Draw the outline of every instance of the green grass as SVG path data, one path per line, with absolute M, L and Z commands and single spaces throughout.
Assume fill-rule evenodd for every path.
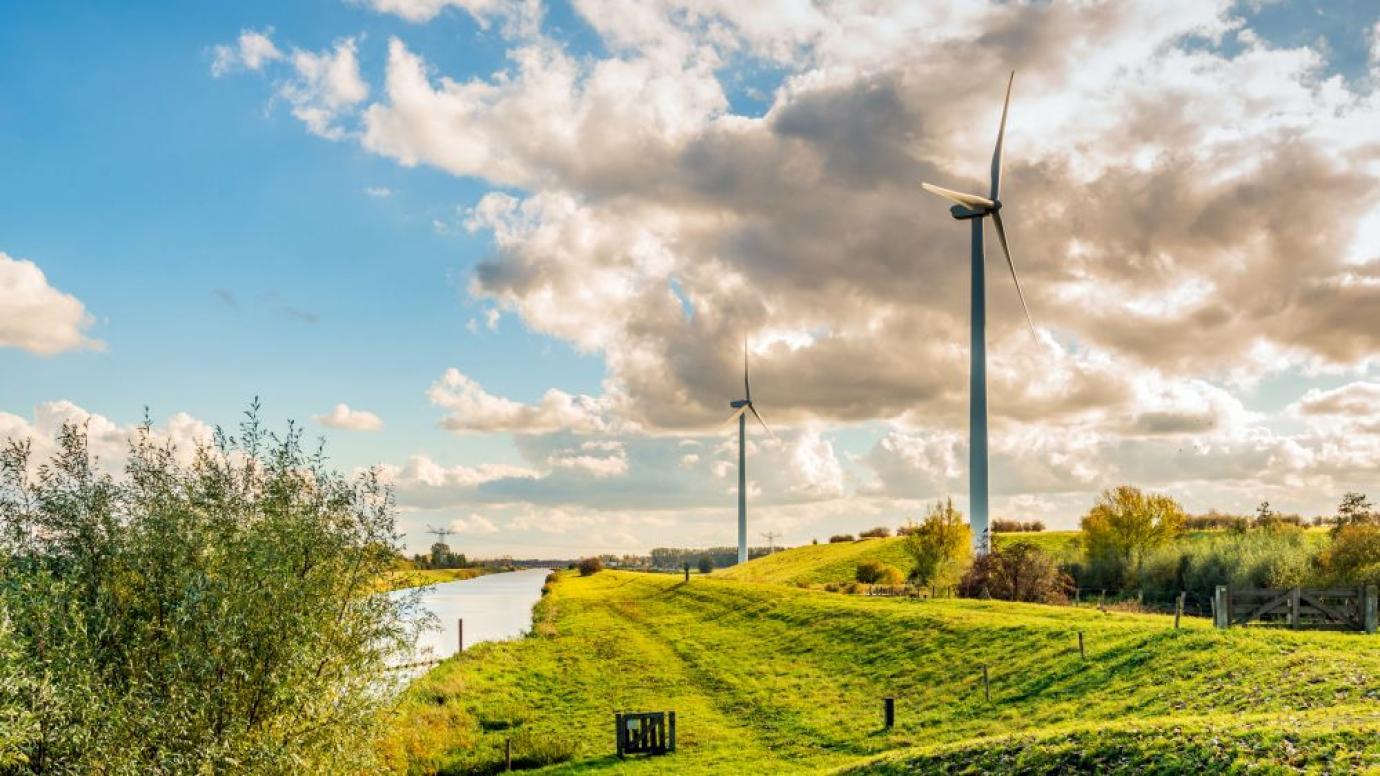
M 408 691 L 385 749 L 397 771 L 409 773 L 475 773 L 494 769 L 507 737 L 514 737 L 515 755 L 546 763 L 548 773 L 807 773 L 1160 772 L 1314 768 L 1332 760 L 1343 770 L 1380 765 L 1374 734 L 1380 727 L 1380 639 L 1351 634 L 1248 630 L 1216 631 L 1198 619 L 1175 632 L 1171 617 L 984 601 L 875 599 L 700 576 L 685 584 L 678 576 L 607 572 L 584 578 L 564 573 L 537 608 L 533 637 L 479 646 L 419 679 Z M 617 760 L 611 756 L 613 712 L 667 709 L 678 712 L 680 752 L 666 758 Z M 881 731 L 882 697 L 897 697 L 898 727 Z M 989 665 L 993 701 L 983 700 L 981 665 Z M 1089 659 L 1078 657 L 1076 632 L 1084 631 Z
M 390 571 L 377 585 L 379 592 L 410 588 L 455 581 L 471 579 L 498 570 L 482 567 L 452 569 L 407 569 Z
M 737 581 L 805 586 L 822 586 L 829 583 L 853 581 L 858 563 L 867 560 L 880 560 L 907 573 L 913 563 L 905 551 L 903 538 L 891 537 L 830 544 L 806 545 L 781 551 L 771 555 L 755 559 L 749 563 L 715 571 L 713 576 Z M 994 542 L 998 547 L 1018 540 L 1033 543 L 1062 560 L 1075 558 L 1078 550 L 1076 531 L 1058 531 L 1004 534 L 994 534 Z

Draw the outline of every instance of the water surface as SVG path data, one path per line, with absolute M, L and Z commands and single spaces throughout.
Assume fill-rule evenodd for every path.
M 467 649 L 480 642 L 519 638 L 531 628 L 531 608 L 540 598 L 540 591 L 549 569 L 528 569 L 518 571 L 485 575 L 471 579 L 438 584 L 422 592 L 421 606 L 436 617 L 440 629 L 423 632 L 418 643 L 418 660 L 445 658 L 456 653 L 458 645 L 458 621 L 463 618 L 464 645 Z

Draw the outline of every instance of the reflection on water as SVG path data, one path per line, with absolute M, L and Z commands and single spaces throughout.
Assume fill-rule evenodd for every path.
M 425 591 L 421 598 L 422 607 L 436 617 L 440 629 L 423 632 L 418 643 L 418 660 L 445 658 L 456 653 L 458 641 L 458 619 L 464 619 L 464 642 L 466 650 L 481 641 L 503 640 L 521 636 L 531 628 L 531 608 L 540 599 L 540 591 L 549 569 L 529 569 L 519 571 L 486 575 L 472 579 L 439 584 Z

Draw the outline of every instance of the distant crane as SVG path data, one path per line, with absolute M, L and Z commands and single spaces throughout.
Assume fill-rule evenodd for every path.
M 774 540 L 781 537 L 780 533 L 773 531 L 768 531 L 760 534 L 760 535 L 769 542 L 769 554 L 774 554 Z

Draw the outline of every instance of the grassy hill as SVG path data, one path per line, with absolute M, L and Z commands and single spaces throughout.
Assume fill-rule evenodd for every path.
M 1197 619 L 1176 632 L 1169 617 L 972 600 L 921 601 L 863 598 L 702 576 L 685 583 L 676 576 L 605 572 L 586 578 L 563 574 L 536 609 L 535 636 L 512 642 L 481 645 L 431 672 L 411 686 L 385 750 L 400 773 L 489 773 L 500 761 L 504 740 L 511 737 L 518 764 L 552 762 L 550 773 L 860 773 L 1099 772 L 1221 772 L 1263 763 L 1273 767 L 1380 767 L 1380 639 L 1350 634 L 1212 629 Z M 620 762 L 611 755 L 614 711 L 676 709 L 681 751 L 668 757 Z M 881 730 L 882 697 L 897 697 L 898 727 Z M 981 667 L 989 666 L 991 702 L 982 693 Z M 1087 661 L 1078 656 L 1076 632 L 1085 633 Z
M 740 581 L 803 586 L 852 581 L 859 561 L 877 559 L 907 572 L 912 563 L 905 551 L 902 537 L 857 540 L 852 542 L 800 546 L 755 559 L 748 563 L 715 571 L 713 576 Z M 1076 554 L 1078 531 L 1059 531 L 1033 533 L 995 534 L 993 540 L 997 547 L 1015 541 L 1026 541 L 1034 543 L 1057 557 L 1064 558 Z

